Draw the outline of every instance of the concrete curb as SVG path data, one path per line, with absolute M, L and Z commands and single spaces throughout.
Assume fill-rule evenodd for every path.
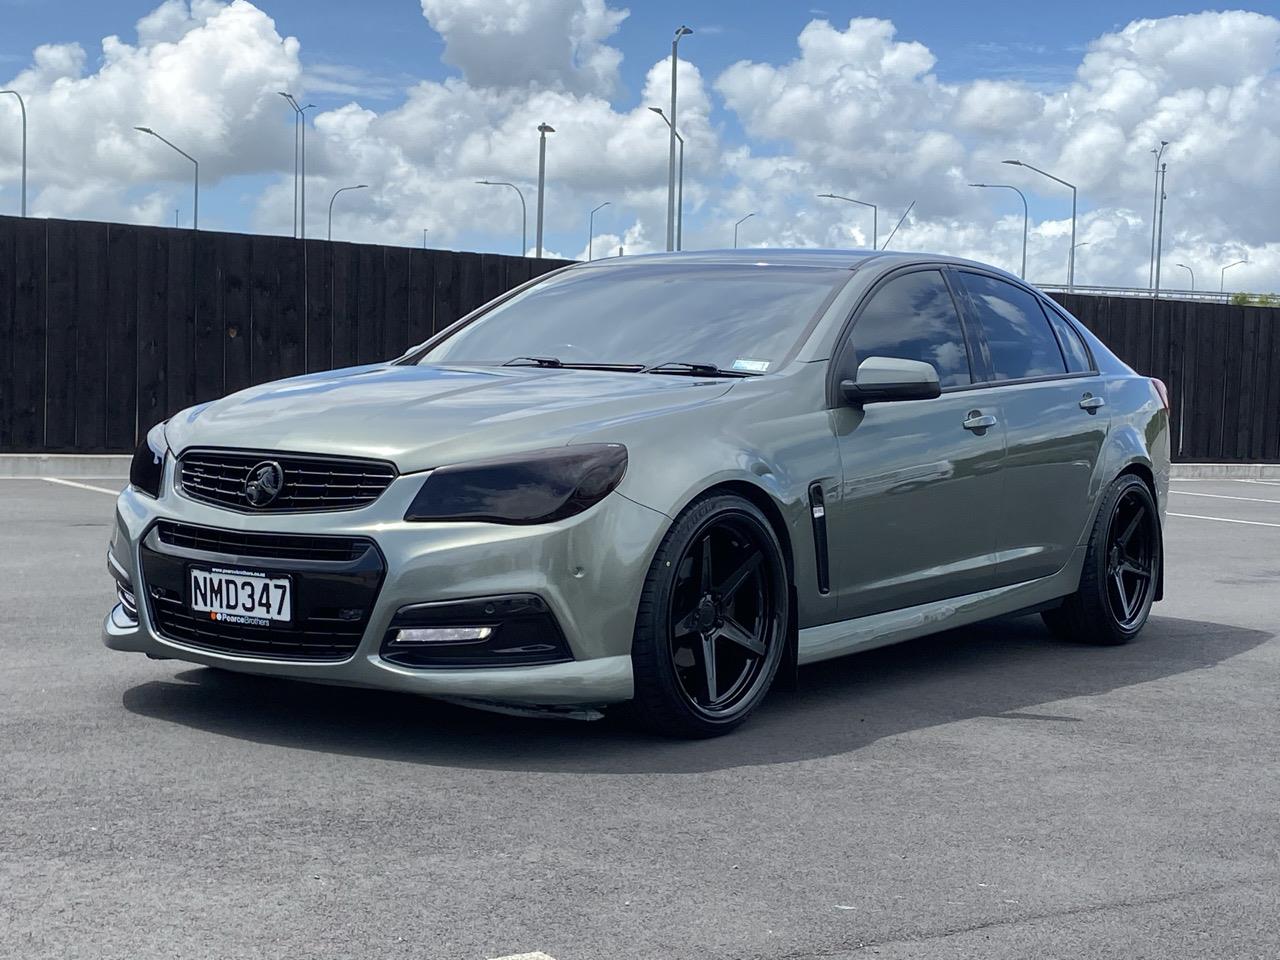
M 1176 463 L 1171 466 L 1171 479 L 1257 479 L 1280 480 L 1280 463 Z
M 131 458 L 127 455 L 34 454 L 2 454 L 0 458 L 0 478 L 45 478 L 92 479 L 123 478 L 128 476 Z

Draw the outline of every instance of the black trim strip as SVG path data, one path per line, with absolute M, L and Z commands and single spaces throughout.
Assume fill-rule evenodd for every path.
M 815 480 L 809 487 L 808 497 L 814 537 L 816 578 L 819 592 L 824 595 L 830 593 L 829 550 L 825 512 L 825 499 L 821 484 Z

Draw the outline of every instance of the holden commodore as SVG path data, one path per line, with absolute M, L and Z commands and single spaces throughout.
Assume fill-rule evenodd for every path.
M 106 646 L 237 671 L 422 694 L 500 709 L 587 714 L 612 706 L 665 734 L 698 738 L 731 731 L 800 666 L 1002 615 L 1038 612 L 1056 636 L 1114 645 L 1136 636 L 1163 590 L 1162 530 L 1169 470 L 1168 396 L 1162 383 L 1136 374 L 1057 304 L 1007 272 L 942 256 L 873 252 L 751 250 L 620 258 L 568 266 L 504 294 L 393 361 L 269 382 L 181 412 L 150 430 L 134 458 L 107 557 L 119 599 L 103 625 Z

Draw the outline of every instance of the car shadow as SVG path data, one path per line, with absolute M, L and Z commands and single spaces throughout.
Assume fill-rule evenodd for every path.
M 748 723 L 727 737 L 704 741 L 672 741 L 638 733 L 611 719 L 595 722 L 513 717 L 487 713 L 409 695 L 321 685 L 200 668 L 183 670 L 170 679 L 145 682 L 125 691 L 122 704 L 133 713 L 226 736 L 277 746 L 422 764 L 482 769 L 590 773 L 696 773 L 741 766 L 784 763 L 851 752 L 884 737 L 964 719 L 990 715 L 1015 720 L 1071 720 L 1057 711 L 1028 711 L 1042 703 L 1102 693 L 1214 665 L 1271 639 L 1267 632 L 1202 621 L 1154 617 L 1137 641 L 1122 647 L 1102 647 L 1056 642 L 1036 616 L 994 621 L 804 668 L 796 692 L 775 692 Z

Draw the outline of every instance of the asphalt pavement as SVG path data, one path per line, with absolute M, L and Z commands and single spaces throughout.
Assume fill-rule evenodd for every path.
M 98 631 L 113 596 L 103 560 L 117 481 L 0 480 L 0 956 L 30 958 L 490 958 L 539 952 L 556 960 L 799 958 L 1273 958 L 1280 954 L 1280 639 L 1280 481 L 1175 481 L 1171 498 L 1166 595 L 1140 639 L 1121 649 L 1055 643 L 1035 617 L 1004 620 L 804 669 L 797 693 L 775 694 L 751 723 L 726 739 L 685 744 L 641 736 L 615 724 L 499 717 L 404 696 L 261 679 L 105 650 Z

